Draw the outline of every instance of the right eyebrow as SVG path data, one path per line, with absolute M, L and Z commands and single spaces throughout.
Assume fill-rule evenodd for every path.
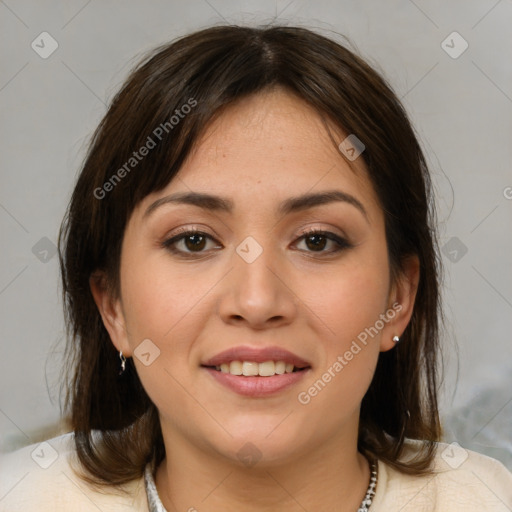
M 177 193 L 166 196 L 155 201 L 147 208 L 144 214 L 144 218 L 148 216 L 158 208 L 163 205 L 171 203 L 178 204 L 187 204 L 197 206 L 206 210 L 231 212 L 234 207 L 232 200 L 208 194 L 192 192 L 186 192 L 184 193 Z

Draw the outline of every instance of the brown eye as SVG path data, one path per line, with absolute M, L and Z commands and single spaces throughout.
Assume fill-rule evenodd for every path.
M 314 251 L 318 251 L 318 250 L 322 251 L 325 247 L 327 243 L 327 239 L 324 235 L 318 234 L 312 234 L 314 235 L 309 235 L 305 240 L 308 248 Z
M 191 251 L 200 251 L 205 248 L 206 242 L 206 237 L 198 234 L 189 235 L 184 238 L 184 242 L 186 247 Z
M 215 248 L 219 248 L 220 244 L 213 244 L 214 240 L 211 236 L 205 233 L 193 230 L 189 230 L 164 241 L 162 244 L 163 247 L 173 253 L 184 256 L 189 256 L 192 254 L 200 254 L 208 252 L 207 246 L 208 242 L 212 242 L 212 244 Z
M 297 240 L 305 243 L 306 248 L 306 252 L 314 252 L 327 255 L 339 252 L 352 246 L 347 240 L 333 233 L 324 231 L 314 230 L 306 233 Z

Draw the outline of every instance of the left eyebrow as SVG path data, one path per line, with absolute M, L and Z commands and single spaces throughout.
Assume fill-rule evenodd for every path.
M 337 190 L 329 190 L 323 192 L 311 194 L 306 194 L 299 196 L 290 198 L 282 202 L 278 208 L 278 212 L 283 215 L 298 211 L 302 211 L 313 207 L 331 203 L 334 202 L 345 202 L 357 208 L 363 215 L 368 222 L 368 214 L 362 203 L 355 197 L 347 193 Z
M 279 205 L 277 210 L 278 214 L 283 215 L 312 208 L 318 206 L 335 202 L 342 202 L 350 204 L 359 210 L 368 222 L 368 215 L 362 203 L 355 197 L 347 193 L 337 190 L 329 190 L 322 192 L 302 195 L 286 199 Z M 210 194 L 194 192 L 187 192 L 172 194 L 159 199 L 152 203 L 146 210 L 143 217 L 147 217 L 158 208 L 166 204 L 187 204 L 196 206 L 211 211 L 220 211 L 231 213 L 234 208 L 234 203 L 230 199 Z

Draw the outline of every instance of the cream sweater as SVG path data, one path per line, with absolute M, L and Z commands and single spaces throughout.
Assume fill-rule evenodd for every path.
M 26 447 L 0 457 L 0 512 L 71 512 L 149 511 L 143 477 L 124 486 L 125 493 L 119 493 L 107 488 L 102 490 L 92 488 L 78 478 L 71 469 L 70 462 L 75 454 L 72 434 L 65 434 L 43 443 Z M 435 460 L 435 476 L 417 477 L 404 475 L 379 461 L 377 491 L 369 512 L 512 512 L 512 474 L 499 462 L 486 456 L 451 445 L 440 443 Z M 408 442 L 408 456 L 414 453 L 415 442 Z

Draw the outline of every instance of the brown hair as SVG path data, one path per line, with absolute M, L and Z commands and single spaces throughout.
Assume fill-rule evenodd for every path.
M 275 26 L 259 28 L 220 26 L 199 31 L 154 50 L 130 75 L 95 132 L 61 228 L 59 247 L 66 318 L 69 334 L 67 350 L 69 377 L 65 407 L 70 413 L 79 459 L 93 481 L 118 485 L 140 476 L 147 462 L 161 463 L 165 454 L 157 410 L 143 388 L 131 359 L 127 361 L 127 371 L 119 378 L 119 357 L 103 324 L 89 287 L 89 278 L 97 269 L 105 272 L 113 294 L 119 293 L 120 251 L 126 224 L 135 206 L 150 193 L 163 189 L 174 177 L 203 130 L 224 105 L 276 86 L 294 93 L 349 134 L 354 134 L 367 146 L 362 155 L 385 216 L 385 226 L 392 277 L 397 275 L 406 256 L 417 255 L 420 262 L 420 280 L 412 318 L 397 348 L 380 354 L 373 380 L 361 404 L 359 449 L 409 474 L 429 472 L 440 428 L 437 406 L 439 299 L 439 263 L 435 234 L 430 179 L 425 160 L 405 111 L 386 81 L 358 56 L 333 40 L 304 28 Z M 401 462 L 405 438 L 422 440 L 420 453 L 413 461 Z M 149 143 L 149 137 L 155 144 L 143 159 L 134 161 L 134 151 Z

